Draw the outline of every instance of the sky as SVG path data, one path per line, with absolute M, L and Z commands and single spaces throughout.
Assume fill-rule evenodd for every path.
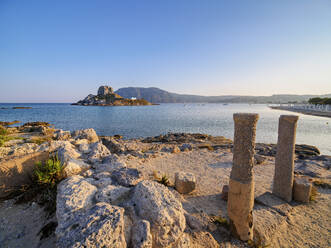
M 223 0 L 76 0 L 0 0 L 0 102 L 74 102 L 91 93 L 96 94 L 99 85 L 109 85 L 116 89 L 123 87 L 157 87 L 171 92 L 204 95 L 261 95 L 284 94 L 322 94 L 331 93 L 331 0 L 279 0 L 275 1 Z

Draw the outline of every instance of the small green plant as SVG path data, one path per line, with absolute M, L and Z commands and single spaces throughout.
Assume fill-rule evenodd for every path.
M 247 243 L 249 247 L 254 248 L 265 248 L 270 247 L 270 244 L 265 245 L 257 244 L 253 241 L 252 240 L 248 240 Z
M 159 183 L 164 185 L 167 186 L 168 186 L 170 182 L 169 181 L 169 177 L 168 179 L 167 175 L 163 175 L 161 178 L 161 179 L 158 180 Z
M 63 167 L 60 161 L 59 160 L 57 155 L 53 157 L 51 157 L 45 161 L 45 163 L 40 162 L 40 161 L 36 163 L 36 168 L 35 166 L 34 174 L 36 177 L 37 182 L 40 184 L 44 184 L 52 186 L 55 186 L 62 178 L 62 173 Z
M 222 226 L 227 229 L 231 228 L 230 227 L 229 223 L 226 218 L 224 218 L 220 216 L 216 216 L 214 220 L 214 223 L 217 224 L 221 225 Z
M 3 135 L 7 135 L 8 133 L 7 129 L 2 126 L 0 126 L 0 135 L 2 136 Z

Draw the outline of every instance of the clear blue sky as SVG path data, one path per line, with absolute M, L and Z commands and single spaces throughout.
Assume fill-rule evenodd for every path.
M 305 94 L 316 94 L 331 93 L 331 0 L 278 0 L 274 1 L 186 0 L 120 0 L 116 1 L 80 0 L 75 1 L 63 0 L 50 1 L 44 0 L 0 0 L 0 102 L 74 102 L 91 93 L 96 93 L 98 86 L 110 82 L 115 89 L 128 86 L 157 87 L 173 92 L 208 95 L 268 95 L 280 93 Z

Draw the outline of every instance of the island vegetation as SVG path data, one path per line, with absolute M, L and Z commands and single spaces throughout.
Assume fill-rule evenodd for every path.
M 316 104 L 321 105 L 327 105 L 331 104 L 331 98 L 325 97 L 326 98 L 315 97 L 314 98 L 310 98 L 308 101 L 308 103 L 318 105 Z

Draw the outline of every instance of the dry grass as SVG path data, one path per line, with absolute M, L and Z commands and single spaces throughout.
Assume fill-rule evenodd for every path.
M 319 187 L 326 189 L 331 189 L 331 184 L 328 182 L 321 180 L 316 180 L 312 183 L 316 186 Z
M 206 149 L 210 151 L 214 151 L 214 147 L 210 144 L 201 144 L 203 145 L 199 145 L 198 148 L 201 149 Z
M 311 192 L 310 199 L 308 200 L 315 202 L 318 195 L 318 191 L 316 187 L 314 186 L 313 185 Z

